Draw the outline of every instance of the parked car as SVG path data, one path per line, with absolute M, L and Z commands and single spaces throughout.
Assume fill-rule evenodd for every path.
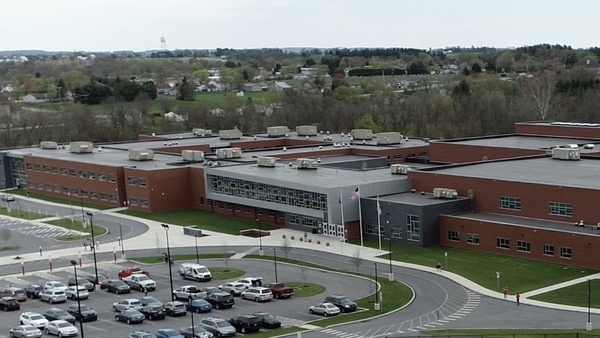
M 119 270 L 118 276 L 119 278 L 123 278 L 128 277 L 134 274 L 143 274 L 149 277 L 150 276 L 149 272 L 142 270 L 140 267 L 134 266 L 122 269 L 120 272 Z
M 39 294 L 39 298 L 40 300 L 49 302 L 50 304 L 62 302 L 65 302 L 67 299 L 66 293 L 62 290 L 58 289 L 54 290 L 55 289 L 50 289 L 48 290 L 42 290 Z
M 176 300 L 181 299 L 190 300 L 194 299 L 203 298 L 207 296 L 207 293 L 199 289 L 194 285 L 185 285 L 173 290 L 172 295 L 173 299 Z
M 128 338 L 156 338 L 150 332 L 142 330 L 133 330 L 128 336 Z
M 72 286 L 79 285 L 84 286 L 87 291 L 94 291 L 95 288 L 93 283 L 91 282 L 86 278 L 82 276 L 78 276 L 76 280 L 74 276 L 73 276 L 71 277 L 70 277 L 67 283 L 68 286 Z
M 154 303 L 153 304 L 149 304 L 142 307 L 139 311 L 144 314 L 145 318 L 150 320 L 154 320 L 163 319 L 166 317 L 166 313 L 164 308 L 162 304 Z
M 294 289 L 290 287 L 287 287 L 284 283 L 280 282 L 275 282 L 273 283 L 269 283 L 269 284 L 265 286 L 270 289 L 273 294 L 273 297 L 277 299 L 282 298 L 289 298 L 293 295 L 294 291 Z
M 241 315 L 235 316 L 229 321 L 232 326 L 239 332 L 244 334 L 246 333 L 255 332 L 259 331 L 262 326 L 261 320 L 258 316 L 247 314 L 245 315 Z
M 345 296 L 336 294 L 332 294 L 334 295 L 330 295 L 325 298 L 324 302 L 333 304 L 337 306 L 340 310 L 342 312 L 352 312 L 356 310 L 357 308 L 357 304 Z
M 187 279 L 195 280 L 197 282 L 205 281 L 209 281 L 212 279 L 212 275 L 209 269 L 205 266 L 193 263 L 182 263 L 179 269 L 179 273 L 182 278 Z
M 168 302 L 164 303 L 165 311 L 168 316 L 182 316 L 187 314 L 187 310 L 186 305 L 185 303 L 177 301 L 170 301 L 172 302 Z
M 143 314 L 137 310 L 126 310 L 121 312 L 120 312 L 115 315 L 115 320 L 117 321 L 126 322 L 127 324 L 142 323 L 145 319 L 145 318 L 144 314 Z
M 66 311 L 70 314 L 75 317 L 76 320 L 85 322 L 92 321 L 96 321 L 98 318 L 97 312 L 93 310 L 90 306 L 83 304 L 80 305 L 81 311 L 81 317 L 79 314 L 79 305 L 77 304 L 73 304 L 68 307 L 67 307 Z
M 123 299 L 117 302 L 113 303 L 113 310 L 116 312 L 121 312 L 134 309 L 135 310 L 140 310 L 142 307 L 142 303 L 137 299 L 133 298 L 129 298 L 127 299 Z
M 67 298 L 74 300 L 81 299 L 79 300 L 84 300 L 89 298 L 89 292 L 84 285 L 78 285 L 76 286 L 69 286 L 65 291 Z
M 319 304 L 312 306 L 308 309 L 311 314 L 319 314 L 325 316 L 325 317 L 339 314 L 340 313 L 340 309 L 335 305 L 330 303 L 319 303 Z
M 148 296 L 144 296 L 139 299 L 144 306 L 151 304 L 157 304 L 161 306 L 163 306 L 163 303 L 155 298 L 156 297 Z
M 241 293 L 241 298 L 244 299 L 254 300 L 256 302 L 264 301 L 268 301 L 272 299 L 273 297 L 271 290 L 265 287 L 251 287 Z
M 219 290 L 230 293 L 233 296 L 240 296 L 242 292 L 246 290 L 247 289 L 245 284 L 234 282 L 229 282 L 218 286 Z
M 261 320 L 262 327 L 268 329 L 273 329 L 281 327 L 281 321 L 275 316 L 271 314 L 264 312 L 257 312 L 252 314 L 258 316 Z
M 55 320 L 49 322 L 44 329 L 44 333 L 48 335 L 56 335 L 60 337 L 74 337 L 78 335 L 78 329 L 70 323 L 64 320 Z
M 47 310 L 42 314 L 48 321 L 63 320 L 64 320 L 70 323 L 74 323 L 75 321 L 75 317 L 68 313 L 66 310 L 58 308 L 51 308 Z
M 186 305 L 187 312 L 188 311 L 199 313 L 203 313 L 210 312 L 212 309 L 212 305 L 207 301 L 203 299 L 197 299 L 189 301 Z
M 18 301 L 24 301 L 28 298 L 27 297 L 25 290 L 21 288 L 17 287 L 7 287 L 1 290 L 0 293 L 0 297 L 11 297 Z
M 235 282 L 244 284 L 246 287 L 247 288 L 254 286 L 261 286 L 262 284 L 262 278 L 260 277 L 243 277 L 245 278 L 241 278 L 236 281 Z
M 48 322 L 48 321 L 45 317 L 38 313 L 30 312 L 25 312 L 20 315 L 19 320 L 20 324 L 23 325 L 31 325 L 39 329 L 43 329 Z
M 156 337 L 157 338 L 184 338 L 184 337 L 181 333 L 174 329 L 170 328 L 164 328 L 166 329 L 161 329 L 157 330 Z
M 12 297 L 3 297 L 1 298 L 0 299 L 0 308 L 5 311 L 19 310 L 20 308 L 20 304 L 17 300 Z
M 237 330 L 226 320 L 221 318 L 215 317 L 205 317 L 200 320 L 200 325 L 208 331 L 214 335 L 220 337 L 228 337 L 235 336 Z
M 66 290 L 68 286 L 65 284 L 61 282 L 57 281 L 49 281 L 44 284 L 44 290 L 62 290 L 62 291 Z
M 42 331 L 32 325 L 19 325 L 21 326 L 14 327 L 10 329 L 9 333 L 10 337 L 17 338 L 40 338 L 42 335 Z
M 39 294 L 43 289 L 42 285 L 32 284 L 24 288 L 26 296 L 26 297 L 31 298 L 38 298 Z
M 88 281 L 94 285 L 100 285 L 101 289 L 103 289 L 107 288 L 107 286 L 109 279 L 105 274 L 99 274 L 97 280 L 95 274 L 91 274 L 89 275 L 84 275 L 84 276 Z
M 0 195 L 0 198 L 1 200 L 6 202 L 15 201 L 15 199 L 14 195 L 5 193 L 4 193 Z
M 193 327 L 191 326 L 181 328 L 180 331 L 184 338 L 212 338 L 213 334 L 200 325 L 198 325 Z
M 217 293 L 212 293 L 208 295 L 205 299 L 207 301 L 213 306 L 213 308 L 219 309 L 223 309 L 230 308 L 235 304 L 235 300 L 231 294 L 224 292 L 215 292 Z
M 113 292 L 116 294 L 130 293 L 131 292 L 131 288 L 126 283 L 121 280 L 109 280 L 107 283 L 107 291 L 109 292 Z
M 135 273 L 137 274 L 132 274 L 126 277 L 121 277 L 122 280 L 129 285 L 132 289 L 136 289 L 140 291 L 154 291 L 156 288 L 156 284 L 154 280 L 150 279 L 147 275 L 139 273 Z

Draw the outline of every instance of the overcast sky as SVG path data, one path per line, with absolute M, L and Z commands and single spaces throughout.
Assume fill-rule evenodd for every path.
M 594 0 L 561 1 L 555 0 L 502 0 L 498 1 L 450 0 L 157 0 L 3 0 L 0 9 L 0 50 L 14 50 L 35 49 L 53 51 L 104 51 L 127 50 L 141 51 L 161 48 L 161 37 L 165 38 L 168 49 L 260 48 L 265 47 L 383 47 L 442 48 L 449 46 L 477 46 L 514 47 L 544 43 L 567 45 L 577 48 L 599 46 L 600 26 L 600 1 Z

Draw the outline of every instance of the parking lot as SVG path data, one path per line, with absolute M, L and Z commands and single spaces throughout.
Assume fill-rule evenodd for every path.
M 323 301 L 326 295 L 334 293 L 344 294 L 352 299 L 361 298 L 373 292 L 375 287 L 372 281 L 356 277 L 284 264 L 277 262 L 277 275 L 280 282 L 300 282 L 306 281 L 324 286 L 327 290 L 322 294 L 310 297 L 273 300 L 263 303 L 257 303 L 235 297 L 235 304 L 232 309 L 219 310 L 213 309 L 209 314 L 193 314 L 196 325 L 202 316 L 209 315 L 228 319 L 236 315 L 261 311 L 268 312 L 279 317 L 283 327 L 298 325 L 323 317 L 309 314 L 308 307 Z M 92 307 L 98 313 L 99 321 L 84 323 L 85 337 L 127 337 L 131 331 L 140 329 L 155 333 L 159 328 L 179 328 L 191 325 L 191 316 L 177 317 L 168 317 L 163 320 L 151 321 L 147 320 L 140 324 L 130 325 L 114 321 L 113 303 L 126 298 L 140 298 L 145 294 L 133 290 L 130 294 L 118 295 L 101 290 L 90 293 L 89 299 L 81 302 Z M 29 299 L 21 304 L 21 310 L 3 313 L 0 325 L 0 337 L 8 337 L 9 329 L 19 324 L 19 316 L 22 312 L 29 311 L 41 313 L 51 307 L 65 308 L 77 301 L 69 300 L 61 304 L 49 304 L 36 299 Z M 0 279 L 0 287 L 9 285 L 24 287 L 30 284 L 43 284 L 47 281 L 54 280 L 65 282 L 73 275 L 73 268 L 51 271 L 29 273 L 24 276 L 4 277 Z M 237 260 L 231 259 L 226 262 L 229 268 L 239 269 L 247 273 L 241 277 L 251 277 L 260 276 L 267 283 L 275 280 L 275 266 L 273 262 L 258 260 Z M 147 293 L 163 302 L 170 301 L 170 286 L 168 266 L 164 264 L 142 266 L 157 284 L 157 290 Z M 201 286 L 217 286 L 227 281 L 214 280 L 210 282 L 200 283 L 182 279 L 178 273 L 179 261 L 173 267 L 173 288 L 189 284 Z M 98 273 L 106 274 L 110 278 L 117 278 L 118 271 L 125 267 L 135 265 L 126 263 L 114 264 L 104 263 L 98 266 Z M 203 260 L 199 262 L 209 267 L 224 267 L 223 260 Z M 94 273 L 93 265 L 79 268 L 77 272 Z

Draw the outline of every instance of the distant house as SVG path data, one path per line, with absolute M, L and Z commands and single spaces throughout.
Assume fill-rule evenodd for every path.
M 23 102 L 32 103 L 53 102 L 57 101 L 57 99 L 56 95 L 52 94 L 42 93 L 28 93 L 30 94 L 25 95 L 22 100 Z
M 160 95 L 176 95 L 177 93 L 175 86 L 173 86 L 167 83 L 160 83 L 155 85 L 157 89 L 157 93 Z
M 246 92 L 258 92 L 262 91 L 262 87 L 260 84 L 252 83 L 246 83 L 242 86 L 242 90 Z
M 598 75 L 600 75 L 600 63 L 592 63 L 587 60 L 586 65 L 586 70 L 590 71 Z
M 275 90 L 278 91 L 284 91 L 291 90 L 294 89 L 285 82 L 281 81 L 276 81 L 275 84 Z

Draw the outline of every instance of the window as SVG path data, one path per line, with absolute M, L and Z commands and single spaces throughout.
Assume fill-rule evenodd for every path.
M 63 194 L 69 194 L 69 188 L 67 187 L 63 187 Z
M 139 186 L 141 186 L 145 187 L 146 185 L 146 179 L 144 178 L 139 178 L 138 180 Z
M 291 224 L 299 224 L 299 217 L 296 215 L 290 215 L 289 222 Z
M 131 197 L 129 201 L 129 204 L 132 206 L 137 206 L 137 198 L 133 197 Z
M 75 177 L 76 175 L 76 170 L 74 169 L 69 169 L 69 173 L 71 177 L 72 176 Z
M 61 174 L 62 175 L 67 175 L 68 173 L 68 169 L 66 168 L 60 168 Z
M 140 202 L 142 208 L 148 208 L 149 206 L 148 200 L 146 199 L 141 199 Z
M 105 181 L 106 179 L 106 174 L 104 173 L 99 173 L 98 176 L 98 180 L 101 181 Z
M 420 222 L 419 217 L 420 216 L 416 215 L 407 214 L 406 218 L 407 224 L 407 239 L 413 241 L 420 241 Z
M 41 166 L 39 164 L 35 164 L 34 167 L 35 171 L 39 171 L 41 170 Z
M 88 172 L 88 175 L 89 179 L 95 179 L 95 172 L 90 172 L 92 171 Z
M 259 215 L 263 215 L 263 209 L 262 208 L 258 208 L 257 210 L 257 214 Z
M 83 179 L 87 178 L 87 171 L 81 170 L 79 170 L 79 177 L 81 178 L 85 178 Z
M 113 203 L 117 203 L 118 201 L 118 196 L 115 194 L 111 194 L 110 197 L 110 201 Z
M 527 253 L 531 252 L 531 243 L 527 241 L 518 241 L 517 244 L 517 251 L 523 252 L 527 252 Z
M 235 210 L 236 212 L 240 212 L 241 210 L 241 206 L 236 204 L 235 206 Z
M 52 186 L 51 184 L 45 184 L 45 190 L 51 192 L 53 187 Z
M 231 203 L 227 203 L 227 210 L 232 210 L 232 204 Z
M 97 199 L 97 192 L 95 191 L 90 191 L 90 198 L 93 199 Z
M 516 197 L 513 197 L 504 196 L 500 197 L 500 209 L 517 210 L 521 210 L 521 199 Z
M 32 170 L 33 168 L 33 167 L 32 163 L 26 163 L 26 169 L 28 170 Z
M 108 177 L 108 181 L 111 182 L 115 182 L 115 175 L 113 174 L 109 174 Z
M 56 193 L 60 193 L 61 191 L 61 186 L 59 185 L 54 185 L 54 192 Z
M 552 256 L 554 256 L 554 246 L 552 245 L 544 244 L 543 247 L 543 255 Z
M 204 197 L 200 197 L 199 199 L 199 203 L 202 205 L 206 204 L 205 203 L 205 199 Z
M 251 213 L 251 207 L 247 206 L 245 208 L 245 212 L 247 213 Z
M 80 196 L 83 197 L 87 198 L 88 197 L 88 193 L 87 190 L 83 189 L 81 189 L 80 192 Z
M 219 202 L 218 205 L 218 206 L 220 209 L 224 209 L 225 208 L 225 204 L 223 202 Z
M 391 232 L 391 237 L 394 238 L 398 239 L 402 239 L 402 235 L 401 228 L 397 227 L 392 227 L 390 228 Z
M 48 173 L 50 172 L 50 166 L 44 165 L 43 168 L 43 172 Z
M 506 249 L 510 249 L 510 239 L 506 238 L 497 238 L 497 248 Z
M 58 174 L 58 168 L 56 167 L 52 167 L 51 170 L 53 174 Z
M 100 199 L 103 201 L 107 201 L 108 197 L 107 193 L 102 192 L 100 195 Z
M 566 258 L 570 259 L 572 256 L 572 249 L 569 247 L 561 247 L 560 256 L 562 258 Z
M 44 184 L 40 182 L 41 183 L 37 183 L 37 189 L 39 190 L 43 190 L 44 188 Z
M 466 240 L 468 244 L 479 245 L 480 241 L 479 234 L 469 233 L 467 233 L 467 238 Z
M 71 192 L 70 190 L 71 195 L 78 195 L 78 189 L 76 188 L 71 188 Z
M 448 240 L 451 241 L 460 241 L 460 236 L 458 231 L 448 231 Z
M 554 202 L 549 202 L 549 214 L 554 215 L 568 216 L 572 216 L 572 204 L 570 203 Z
M 128 184 L 131 185 L 136 185 L 137 181 L 135 177 L 129 176 L 128 179 Z

